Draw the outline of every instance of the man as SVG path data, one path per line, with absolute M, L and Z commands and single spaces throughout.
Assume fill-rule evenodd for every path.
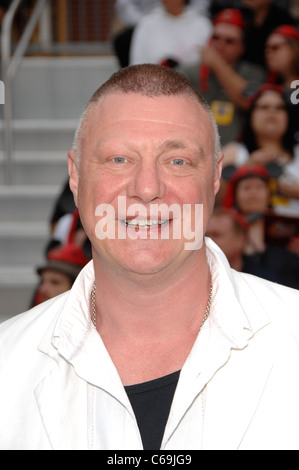
M 118 19 L 124 27 L 121 31 L 117 33 L 113 41 L 114 49 L 119 61 L 120 66 L 123 67 L 129 65 L 129 59 L 130 47 L 133 33 L 135 28 L 144 16 L 152 12 L 156 7 L 161 5 L 161 0 L 116 0 L 115 6 L 115 10 Z M 185 2 L 187 3 L 199 14 L 204 16 L 208 16 L 209 4 L 210 0 L 193 0 Z M 172 8 L 176 1 L 172 0 L 169 3 Z M 150 31 L 150 36 L 152 39 L 152 31 Z
M 205 233 L 213 209 L 215 194 L 219 187 L 221 163 L 217 133 L 208 107 L 186 79 L 172 69 L 156 65 L 141 65 L 122 69 L 95 93 L 81 119 L 73 149 L 69 154 L 70 183 L 84 228 L 93 245 L 93 259 L 79 275 L 71 291 L 3 324 L 0 328 L 0 449 L 141 449 L 186 450 L 195 449 L 298 448 L 297 428 L 299 419 L 298 334 L 298 292 L 231 270 L 221 250 L 209 240 L 198 242 L 190 249 L 190 227 Z
M 200 62 L 189 66 L 180 67 L 180 70 L 200 92 L 209 104 L 214 114 L 219 130 L 223 145 L 235 140 L 239 135 L 243 125 L 245 114 L 250 104 L 248 98 L 265 79 L 265 72 L 259 67 L 242 60 L 245 48 L 244 44 L 245 22 L 239 10 L 228 8 L 218 13 L 214 20 L 214 27 L 210 42 L 201 49 Z
M 206 234 L 206 236 L 212 239 L 224 253 L 232 269 L 239 271 L 243 271 L 244 261 L 243 257 L 248 238 L 248 233 L 249 225 L 246 219 L 236 211 L 232 209 L 230 210 L 217 207 L 214 211 L 210 220 Z
M 286 277 L 285 275 L 283 280 L 273 267 L 265 265 L 262 253 L 254 255 L 246 255 L 246 246 L 248 242 L 250 226 L 246 219 L 241 213 L 231 209 L 226 209 L 217 207 L 214 211 L 210 220 L 206 236 L 212 239 L 224 253 L 232 269 L 254 275 L 268 280 L 282 283 L 287 286 L 283 281 Z
M 37 268 L 37 273 L 40 277 L 40 281 L 35 298 L 35 304 L 41 303 L 69 290 L 72 286 L 81 269 L 90 261 L 85 255 L 81 246 L 69 243 L 65 243 L 64 245 L 51 249 L 47 255 L 47 261 L 44 265 Z
M 199 49 L 206 43 L 210 36 L 212 29 L 211 21 L 205 16 L 198 14 L 191 5 L 186 5 L 186 0 L 160 0 L 161 6 L 142 18 L 138 23 L 133 34 L 130 52 L 130 64 L 150 63 L 163 64 L 161 63 L 189 65 L 197 62 L 199 57 Z
M 294 19 L 288 11 L 288 9 L 276 4 L 275 0 L 241 0 L 242 10 L 247 22 L 246 45 L 244 56 L 245 60 L 253 64 L 257 64 L 267 69 L 267 66 L 265 60 L 265 47 L 267 39 L 271 32 L 280 25 L 289 24 L 294 24 Z M 285 4 L 288 2 L 282 2 Z

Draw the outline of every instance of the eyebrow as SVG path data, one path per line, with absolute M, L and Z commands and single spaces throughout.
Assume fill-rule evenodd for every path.
M 176 150 L 185 150 L 190 149 L 190 147 L 180 140 L 168 140 L 164 142 L 160 145 L 160 147 L 161 151 Z M 201 145 L 197 145 L 197 150 L 201 158 L 205 157 L 205 153 Z

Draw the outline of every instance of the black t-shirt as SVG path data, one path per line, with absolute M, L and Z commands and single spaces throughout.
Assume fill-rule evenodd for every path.
M 160 450 L 161 444 L 165 428 L 169 414 L 173 398 L 180 374 L 180 370 L 176 372 L 168 375 L 151 381 L 125 387 L 128 396 L 135 414 L 143 444 L 144 450 Z

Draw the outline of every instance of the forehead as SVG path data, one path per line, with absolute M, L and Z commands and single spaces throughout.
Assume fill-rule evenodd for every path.
M 268 45 L 285 43 L 286 42 L 285 37 L 280 34 L 279 34 L 274 33 L 270 35 L 267 40 L 266 43 Z
M 240 189 L 256 186 L 260 186 L 267 187 L 267 182 L 261 178 L 262 177 L 250 175 L 249 177 L 242 179 L 239 181 L 236 187 L 238 189 L 242 188 Z
M 240 40 L 242 39 L 242 32 L 240 28 L 234 25 L 232 25 L 224 23 L 220 23 L 215 25 L 214 29 L 214 33 L 217 34 L 222 35 L 226 37 L 232 38 Z
M 202 116 L 205 111 L 198 101 L 186 94 L 172 95 L 167 96 L 163 95 L 159 96 L 149 96 L 137 93 L 108 93 L 101 97 L 94 106 L 95 113 L 100 110 L 102 118 L 109 118 L 115 111 L 117 108 L 118 112 L 114 118 L 127 116 L 129 118 L 140 117 L 143 113 L 146 117 L 150 113 L 157 113 L 161 115 L 161 119 L 168 115 L 172 114 L 173 110 L 184 112 L 190 109 L 190 115 Z
M 261 96 L 257 97 L 259 98 L 255 101 L 259 103 L 262 102 L 282 102 L 284 101 L 281 95 L 275 91 L 273 90 L 267 90 L 269 91 L 265 91 Z
M 213 139 L 213 127 L 209 114 L 196 99 L 186 95 L 178 95 L 151 97 L 135 93 L 121 94 L 113 93 L 102 96 L 97 103 L 92 105 L 87 117 L 86 132 L 88 135 L 88 139 L 92 138 L 92 133 L 99 135 L 106 133 L 119 133 L 119 135 L 141 131 L 146 135 L 152 133 L 174 133 L 178 131 L 184 133 L 198 135 L 205 134 Z

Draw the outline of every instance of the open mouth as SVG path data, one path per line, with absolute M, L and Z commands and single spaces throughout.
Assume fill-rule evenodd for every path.
M 165 220 L 151 219 L 141 219 L 135 218 L 133 219 L 126 219 L 122 221 L 127 227 L 132 228 L 136 230 L 147 230 L 149 229 L 162 227 L 167 225 L 170 221 L 169 219 Z

